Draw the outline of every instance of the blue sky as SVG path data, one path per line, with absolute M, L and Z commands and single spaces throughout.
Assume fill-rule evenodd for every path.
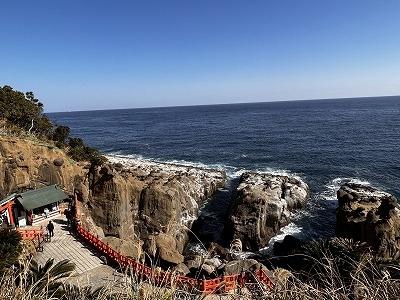
M 100 1 L 40 1 L 15 1 L 4 1 L 1 6 L 0 85 L 7 84 L 24 91 L 33 91 L 44 103 L 48 111 L 58 111 L 243 102 L 400 94 L 400 1 L 396 0 L 334 0 L 330 1 L 312 0 L 241 1 L 229 0 Z

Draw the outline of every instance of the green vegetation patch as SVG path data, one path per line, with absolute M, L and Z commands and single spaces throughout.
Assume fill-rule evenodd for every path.
M 7 268 L 11 266 L 16 264 L 20 255 L 22 251 L 21 239 L 21 235 L 16 231 L 6 227 L 4 228 L 0 228 L 0 272 L 3 272 Z
M 0 88 L 0 121 L 5 122 L 9 133 L 16 134 L 24 133 L 33 136 L 46 143 L 46 147 L 53 147 L 48 142 L 61 149 L 65 149 L 69 156 L 76 161 L 89 161 L 93 167 L 100 166 L 106 161 L 105 157 L 101 155 L 99 151 L 86 145 L 82 139 L 78 138 L 70 137 L 70 128 L 67 126 L 53 124 L 49 118 L 43 112 L 43 105 L 35 96 L 32 92 L 24 93 L 13 89 L 12 87 L 6 85 Z

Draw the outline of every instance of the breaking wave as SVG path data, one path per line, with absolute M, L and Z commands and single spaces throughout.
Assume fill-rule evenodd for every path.
M 191 162 L 183 160 L 163 160 L 151 158 L 146 158 L 140 155 L 134 154 L 126 154 L 110 153 L 105 156 L 112 162 L 115 163 L 120 163 L 126 166 L 132 166 L 132 165 L 145 163 L 149 164 L 172 165 L 176 166 L 189 167 L 197 168 L 206 169 L 218 170 L 223 171 L 229 168 L 233 168 L 233 167 L 216 164 L 207 165 L 200 162 Z
M 207 164 L 200 162 L 194 162 L 183 160 L 164 160 L 153 158 L 148 158 L 141 155 L 135 154 L 121 154 L 117 152 L 112 152 L 106 155 L 107 159 L 114 163 L 120 163 L 125 166 L 132 166 L 132 165 L 145 163 L 152 164 L 158 164 L 163 165 L 163 164 L 196 168 L 226 171 L 227 177 L 231 179 L 240 177 L 243 173 L 249 172 L 253 172 L 261 174 L 268 174 L 284 176 L 289 176 L 301 179 L 300 174 L 294 173 L 288 170 L 282 169 L 269 168 L 259 169 L 250 169 L 238 168 L 233 166 L 221 164 Z
M 282 241 L 287 235 L 291 235 L 294 236 L 298 235 L 302 232 L 303 228 L 299 225 L 292 222 L 288 224 L 288 225 L 281 228 L 279 233 L 275 236 L 270 239 L 268 246 L 258 251 L 262 254 L 267 254 L 272 252 L 273 248 L 273 244 L 278 241 Z
M 339 177 L 334 179 L 327 184 L 326 183 L 325 188 L 319 195 L 322 200 L 326 200 L 330 201 L 331 200 L 336 200 L 336 194 L 340 187 L 342 185 L 346 183 L 352 183 L 364 185 L 371 185 L 371 183 L 365 180 L 358 178 L 339 178 Z

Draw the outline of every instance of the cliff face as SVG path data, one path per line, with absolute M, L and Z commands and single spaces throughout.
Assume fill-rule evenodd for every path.
M 338 236 L 350 238 L 367 243 L 375 250 L 377 255 L 384 259 L 398 259 L 400 256 L 400 208 L 396 199 L 393 195 L 383 192 L 371 187 L 352 183 L 348 183 L 341 186 L 337 194 L 338 201 L 336 231 Z
M 76 193 L 78 201 L 78 214 L 84 225 L 121 251 L 130 256 L 139 256 L 143 250 L 154 256 L 158 255 L 167 262 L 179 263 L 183 258 L 181 254 L 188 237 L 188 230 L 197 216 L 199 205 L 224 184 L 226 175 L 222 172 L 182 166 L 136 161 L 126 169 L 113 161 L 94 173 L 90 173 L 87 164 L 73 162 L 62 150 L 36 142 L 7 137 L 0 139 L 0 196 L 5 196 L 12 192 L 52 184 L 58 184 L 71 194 Z
M 219 171 L 201 169 L 197 168 L 140 161 L 136 161 L 130 164 L 127 169 L 119 170 L 119 166 L 113 158 L 109 158 L 114 164 L 101 169 L 94 184 L 90 201 L 87 206 L 95 222 L 103 228 L 105 235 L 110 235 L 129 240 L 140 240 L 144 242 L 143 250 L 154 257 L 157 253 L 164 260 L 175 263 L 183 261 L 182 252 L 188 237 L 188 231 L 191 227 L 192 223 L 197 217 L 199 206 L 219 188 L 223 186 L 225 181 L 225 174 Z M 164 252 L 169 248 L 169 253 Z
M 12 192 L 52 184 L 58 184 L 72 194 L 76 180 L 84 177 L 85 171 L 81 165 L 79 165 L 68 158 L 63 151 L 51 146 L 37 142 L 13 138 L 0 137 L 0 197 L 3 197 Z
M 237 196 L 235 200 L 231 219 L 233 238 L 242 240 L 244 250 L 256 251 L 266 246 L 271 238 L 276 235 L 281 227 L 289 224 L 291 212 L 295 209 L 303 207 L 308 199 L 309 195 L 309 188 L 307 184 L 297 178 L 270 174 L 246 173 L 241 176 L 239 187 L 237 189 Z

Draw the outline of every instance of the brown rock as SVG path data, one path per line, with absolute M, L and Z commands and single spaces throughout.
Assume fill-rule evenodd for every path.
M 286 256 L 294 254 L 298 251 L 303 244 L 303 242 L 297 238 L 291 235 L 286 235 L 282 241 L 278 241 L 273 244 L 273 254 L 276 256 Z
M 124 240 L 119 238 L 108 236 L 109 237 L 104 237 L 102 240 L 107 243 L 115 250 L 126 256 L 131 257 L 137 259 L 141 258 L 143 254 L 142 246 L 143 242 L 139 240 L 133 241 L 135 240 Z
M 244 250 L 256 251 L 267 245 L 271 237 L 277 234 L 280 228 L 288 224 L 290 220 L 291 211 L 303 207 L 307 201 L 309 196 L 309 190 L 308 185 L 299 179 L 292 177 L 268 174 L 250 173 L 244 173 L 241 178 L 237 191 L 237 196 L 234 202 L 233 212 L 231 218 L 231 224 L 233 239 L 241 239 Z
M 201 265 L 201 270 L 205 272 L 206 274 L 211 275 L 216 272 L 216 268 L 214 266 L 206 264 L 202 264 L 204 265 Z
M 186 264 L 190 270 L 198 270 L 203 263 L 203 258 L 200 256 L 196 256 L 192 259 L 187 261 Z
M 148 236 L 157 236 L 158 233 L 167 235 L 175 240 L 176 251 L 182 253 L 188 238 L 188 231 L 193 221 L 197 216 L 199 205 L 224 184 L 225 174 L 219 171 L 198 169 L 166 164 L 160 164 L 138 161 L 136 165 L 132 165 L 120 172 L 108 165 L 104 166 L 95 179 L 91 194 L 90 208 L 87 213 L 93 218 L 94 222 L 103 228 L 105 234 L 127 239 L 133 236 L 137 236 L 147 244 Z M 152 247 L 146 246 L 147 252 Z
M 224 268 L 224 275 L 229 275 L 240 274 L 244 271 L 248 271 L 253 272 L 258 269 L 262 269 L 266 272 L 269 273 L 268 269 L 262 264 L 257 261 L 253 259 L 242 259 L 238 260 L 234 260 L 227 263 Z
M 212 242 L 208 248 L 208 252 L 210 257 L 218 256 L 222 259 L 228 259 L 230 254 L 229 250 L 214 242 Z
M 214 269 L 220 268 L 222 264 L 222 262 L 218 257 L 214 257 L 212 258 L 208 258 L 204 260 L 204 264 L 209 265 L 213 267 L 214 267 Z
M 369 186 L 365 186 L 351 183 L 348 183 L 341 186 L 337 193 L 338 201 L 336 230 L 337 236 L 349 238 L 360 241 L 365 242 L 373 248 L 379 257 L 387 260 L 400 258 L 400 208 L 395 197 L 388 193 L 383 192 Z
M 112 161 L 101 169 L 93 173 L 86 162 L 75 163 L 61 150 L 54 147 L 49 147 L 37 142 L 16 138 L 0 137 L 0 197 L 4 197 L 9 194 L 18 190 L 53 184 L 57 184 L 67 192 L 77 197 L 77 207 L 78 216 L 83 226 L 101 237 L 110 236 L 127 241 L 139 239 L 145 241 L 152 235 L 164 234 L 168 236 L 168 243 L 174 241 L 175 248 L 171 250 L 157 247 L 157 252 L 165 258 L 176 263 L 183 262 L 181 254 L 188 239 L 188 230 L 197 217 L 199 206 L 219 188 L 223 186 L 225 181 L 225 174 L 217 170 L 209 170 L 184 166 L 137 161 L 130 165 L 124 162 L 125 168 L 121 168 L 121 161 Z
M 57 159 L 53 160 L 53 163 L 54 165 L 59 167 L 63 165 L 64 164 L 64 160 L 61 158 L 55 158 Z
M 176 264 L 176 265 L 184 262 L 184 258 L 182 254 L 178 251 L 175 238 L 169 235 L 161 233 L 157 235 L 150 235 L 145 243 L 145 247 L 144 251 L 154 258 L 158 257 L 159 258 L 167 263 Z
M 182 263 L 179 264 L 172 269 L 172 271 L 181 275 L 188 275 L 190 272 L 189 268 L 186 265 Z
M 39 142 L 10 137 L 0 137 L 0 197 L 3 197 L 13 192 L 22 190 L 28 188 L 33 188 L 45 185 L 57 184 L 68 192 L 73 193 L 74 189 L 74 176 L 85 178 L 85 174 L 81 167 L 71 161 L 64 152 L 55 148 L 50 148 Z M 56 159 L 64 160 L 63 169 L 53 164 Z

